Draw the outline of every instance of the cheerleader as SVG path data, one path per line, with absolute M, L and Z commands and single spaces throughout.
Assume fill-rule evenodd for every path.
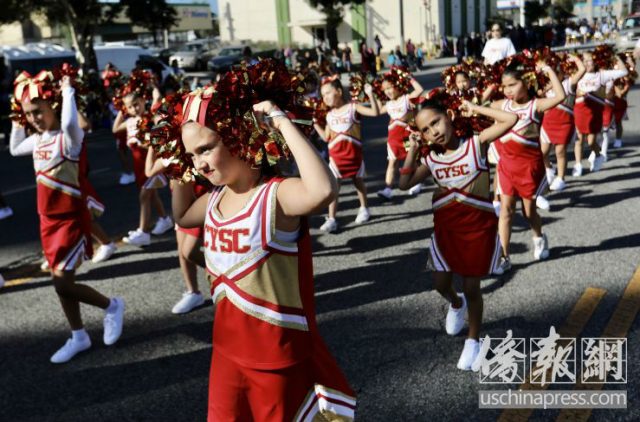
M 324 103 L 330 109 L 326 117 L 326 128 L 321 128 L 316 123 L 315 128 L 319 136 L 328 143 L 329 155 L 329 166 L 339 184 L 342 179 L 352 179 L 357 191 L 360 207 L 355 221 L 356 225 L 370 220 L 370 214 L 367 204 L 367 190 L 364 181 L 365 167 L 362 150 L 361 137 L 360 115 L 369 116 L 377 116 L 379 112 L 377 101 L 371 101 L 371 108 L 358 103 L 345 101 L 343 88 L 338 76 L 326 77 L 321 83 L 321 95 Z M 336 217 L 338 205 L 338 196 L 329 205 L 329 215 L 319 229 L 328 233 L 335 232 L 338 228 Z M 367 83 L 364 88 L 369 98 L 373 98 L 373 88 Z
M 516 63 L 511 63 L 502 74 L 502 87 L 506 99 L 492 103 L 492 107 L 513 113 L 518 116 L 518 122 L 508 133 L 500 138 L 499 159 L 497 167 L 497 176 L 501 202 L 499 222 L 499 230 L 503 253 L 499 272 L 503 273 L 511 268 L 509 253 L 509 246 L 511 234 L 511 228 L 517 197 L 522 199 L 523 211 L 533 232 L 534 258 L 538 260 L 547 258 L 549 253 L 546 234 L 542 233 L 542 222 L 536 208 L 536 199 L 547 186 L 547 182 L 540 143 L 540 127 L 542 114 L 565 101 L 565 91 L 555 72 L 549 66 L 539 63 L 536 67 L 537 71 L 544 71 L 550 79 L 554 96 L 550 98 L 537 98 L 523 78 L 523 69 Z
M 407 94 L 403 94 L 393 80 L 390 73 L 383 76 L 382 88 L 388 99 L 384 105 L 378 104 L 380 114 L 388 113 L 390 118 L 388 128 L 387 157 L 388 163 L 385 176 L 385 188 L 377 192 L 377 195 L 389 201 L 393 196 L 393 186 L 396 173 L 398 170 L 400 160 L 405 160 L 406 156 L 404 141 L 409 136 L 409 125 L 413 123 L 414 111 L 414 107 L 412 100 L 418 98 L 423 90 L 422 86 L 412 77 L 410 82 L 413 90 Z M 410 188 L 408 193 L 413 196 L 419 193 L 421 189 L 421 185 L 417 185 Z
M 141 119 L 147 112 L 146 102 L 139 92 L 134 90 L 126 94 L 122 99 L 126 112 L 119 111 L 113 125 L 113 134 L 126 130 L 128 146 L 131 150 L 134 162 L 134 171 L 137 186 L 140 190 L 139 200 L 140 208 L 139 226 L 136 230 L 130 231 L 128 235 L 123 238 L 123 242 L 136 246 L 148 246 L 150 242 L 150 234 L 160 235 L 174 227 L 171 217 L 167 216 L 161 200 L 158 194 L 157 189 L 167 186 L 168 180 L 161 174 L 148 179 L 145 175 L 145 167 L 147 148 L 139 140 L 145 138 L 139 134 L 138 126 Z M 151 209 L 153 205 L 159 217 L 153 229 L 151 229 Z M 158 89 L 154 87 L 154 103 L 158 101 L 161 97 Z
M 205 226 L 204 254 L 216 307 L 213 334 L 213 348 L 209 387 L 208 421 L 236 420 L 271 421 L 298 420 L 353 420 L 355 404 L 354 394 L 320 336 L 315 319 L 311 247 L 306 216 L 324 209 L 338 195 L 336 180 L 313 146 L 301 133 L 283 111 L 271 101 L 263 101 L 252 106 L 257 121 L 270 125 L 263 133 L 278 131 L 300 168 L 300 177 L 284 179 L 272 176 L 276 171 L 251 150 L 248 139 L 237 135 L 247 123 L 239 121 L 233 131 L 223 126 L 228 114 L 213 103 L 224 102 L 225 91 L 213 91 L 210 101 L 199 92 L 193 93 L 184 105 L 185 116 L 181 140 L 197 171 L 217 188 L 194 201 L 190 187 L 178 184 L 173 191 L 173 214 L 181 227 Z M 222 78 L 225 83 L 238 83 L 236 73 Z M 254 66 L 266 66 L 273 62 L 264 61 Z M 237 109 L 237 115 L 242 116 L 248 111 Z
M 572 142 L 575 136 L 575 123 L 573 115 L 573 109 L 575 101 L 575 90 L 579 81 L 586 71 L 583 63 L 577 56 L 569 55 L 566 60 L 576 64 L 577 70 L 570 76 L 564 74 L 560 66 L 558 70 L 558 79 L 562 80 L 562 84 L 566 98 L 562 103 L 544 113 L 540 134 L 541 146 L 549 189 L 553 191 L 561 191 L 566 187 L 565 178 L 567 166 L 566 153 L 568 144 Z M 557 176 L 549 158 L 550 149 L 553 144 L 557 162 Z M 556 95 L 550 85 L 544 95 L 548 98 L 552 98 Z
M 597 70 L 592 53 L 584 53 L 583 60 L 586 72 L 578 83 L 576 94 L 576 103 L 574 109 L 574 113 L 577 132 L 577 138 L 574 151 L 575 155 L 575 162 L 572 172 L 572 176 L 579 177 L 583 174 L 582 159 L 582 149 L 583 141 L 586 140 L 594 155 L 589 169 L 594 172 L 599 171 L 605 161 L 605 157 L 601 153 L 600 147 L 596 141 L 597 134 L 601 132 L 603 127 L 604 101 L 604 92 L 607 82 L 626 76 L 628 72 L 622 61 L 618 58 L 617 70 Z
M 463 70 L 459 70 L 454 73 L 455 89 L 451 93 L 458 96 L 466 98 L 473 97 L 479 97 L 480 101 L 483 105 L 490 100 L 496 88 L 494 84 L 491 84 L 480 94 L 477 87 L 473 86 L 469 74 Z
M 605 93 L 602 122 L 603 121 L 601 136 L 602 134 L 601 154 L 604 158 L 605 163 L 607 161 L 607 157 L 609 142 L 609 133 L 614 121 L 614 108 L 615 104 L 614 100 L 615 96 L 614 85 L 614 81 L 608 81 L 605 85 Z M 588 160 L 592 167 L 595 159 L 595 153 L 592 151 L 589 156 Z
M 176 224 L 175 228 L 179 262 L 181 271 L 186 289 L 181 298 L 172 308 L 172 314 L 185 314 L 204 304 L 204 297 L 198 288 L 197 275 L 197 267 L 205 268 L 204 254 L 201 249 L 204 231 L 202 226 L 191 228 L 183 228 Z M 156 156 L 155 152 L 153 148 L 148 148 L 145 169 L 145 173 L 146 177 L 151 178 L 157 175 L 163 174 L 166 170 L 168 162 Z M 209 189 L 203 185 L 190 182 L 186 184 L 193 190 L 194 198 L 198 198 L 203 195 L 208 193 Z M 172 191 L 176 183 L 182 183 L 174 180 L 170 180 L 170 187 Z
M 91 256 L 90 221 L 83 190 L 83 173 L 79 168 L 80 155 L 83 146 L 84 134 L 78 123 L 78 115 L 73 90 L 68 75 L 62 79 L 61 88 L 62 109 L 60 119 L 56 115 L 54 108 L 57 87 L 50 86 L 57 82 L 49 72 L 42 72 L 34 78 L 23 72 L 17 79 L 14 99 L 35 133 L 27 138 L 24 126 L 14 123 L 10 139 L 10 151 L 12 155 L 33 155 L 36 176 L 38 211 L 40 219 L 40 233 L 43 249 L 50 268 L 54 286 L 71 329 L 71 337 L 51 358 L 52 363 L 65 363 L 77 354 L 90 348 L 92 343 L 84 328 L 80 312 L 80 303 L 90 304 L 105 310 L 103 340 L 106 345 L 112 345 L 118 340 L 122 332 L 124 305 L 122 298 L 109 299 L 89 286 L 75 283 L 75 270 L 81 263 L 85 255 Z
M 456 367 L 463 370 L 478 370 L 481 359 L 476 362 L 480 349 L 478 340 L 482 322 L 483 302 L 480 287 L 480 280 L 496 270 L 500 255 L 500 245 L 497 234 L 497 220 L 491 203 L 489 169 L 486 161 L 487 145 L 507 132 L 517 122 L 517 116 L 509 112 L 475 105 L 466 101 L 462 107 L 463 112 L 483 115 L 495 120 L 494 124 L 477 135 L 461 138 L 454 136 L 453 120 L 454 112 L 445 108 L 441 101 L 430 99 L 421 105 L 416 115 L 416 122 L 419 132 L 411 135 L 409 151 L 400 175 L 400 188 L 405 189 L 422 182 L 431 174 L 437 186 L 433 196 L 434 231 L 431 240 L 428 260 L 436 289 L 450 304 L 446 319 L 446 333 L 456 336 L 464 327 L 465 314 L 468 314 L 469 332 Z M 416 169 L 415 165 L 421 138 L 432 145 L 431 150 Z M 452 284 L 454 273 L 463 277 L 463 294 L 457 294 Z
M 616 131 L 615 139 L 613 144 L 613 148 L 618 148 L 622 147 L 623 124 L 622 122 L 626 115 L 628 105 L 626 97 L 631 87 L 631 84 L 627 77 L 617 80 L 614 86 L 615 95 L 614 98 L 614 116 Z

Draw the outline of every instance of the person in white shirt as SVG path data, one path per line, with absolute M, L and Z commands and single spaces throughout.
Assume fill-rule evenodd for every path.
M 487 41 L 483 50 L 482 54 L 485 64 L 493 64 L 509 56 L 516 54 L 516 51 L 512 42 L 508 37 L 502 37 L 502 27 L 498 24 L 494 24 L 491 29 L 491 34 L 492 38 Z

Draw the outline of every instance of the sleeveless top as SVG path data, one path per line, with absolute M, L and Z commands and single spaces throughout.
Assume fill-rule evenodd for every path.
M 405 127 L 408 126 L 410 120 L 413 120 L 411 115 L 409 121 L 404 120 L 408 113 L 411 113 L 413 107 L 410 102 L 409 96 L 405 94 L 395 100 L 388 100 L 386 104 L 386 110 L 390 117 L 388 128 L 390 130 L 397 126 Z
M 536 110 L 537 100 L 533 99 L 523 106 L 519 107 L 515 107 L 512 100 L 505 100 L 502 107 L 503 110 L 516 114 L 518 118 L 517 124 L 498 140 L 503 143 L 500 156 L 508 159 L 529 158 L 537 159 L 541 157 L 540 142 L 540 130 L 541 120 Z
M 438 154 L 432 150 L 421 162 L 428 167 L 437 186 L 433 196 L 434 226 L 443 224 L 452 231 L 468 231 L 491 226 L 495 224 L 492 218 L 487 220 L 487 216 L 495 216 L 490 194 L 489 172 L 483 147 L 478 136 L 474 136 L 467 139 L 461 139 L 458 148 L 451 154 Z
M 575 103 L 576 98 L 575 93 L 572 89 L 571 84 L 571 80 L 567 77 L 562 83 L 563 88 L 566 96 L 565 100 L 563 102 L 556 106 L 556 108 L 566 112 L 567 113 L 573 115 L 573 111 Z M 555 92 L 551 89 L 545 93 L 546 98 L 555 98 Z
M 297 240 L 285 239 L 276 232 L 276 193 L 281 179 L 273 179 L 258 188 L 244 207 L 233 217 L 223 218 L 218 211 L 218 205 L 227 188 L 215 187 L 210 196 L 206 211 L 204 240 L 203 245 L 207 270 L 212 278 L 212 298 L 217 305 L 214 323 L 213 343 L 217 351 L 241 365 L 254 368 L 273 369 L 285 367 L 309 357 L 312 349 L 311 333 L 316 332 L 314 295 L 310 239 L 305 219 L 301 219 L 301 227 Z
M 326 120 L 330 131 L 328 141 L 328 147 L 330 150 L 336 147 L 343 142 L 349 143 L 361 149 L 361 134 L 360 121 L 356 111 L 356 107 L 354 103 L 350 103 L 348 107 L 344 111 L 339 113 L 336 109 L 332 109 L 327 113 Z

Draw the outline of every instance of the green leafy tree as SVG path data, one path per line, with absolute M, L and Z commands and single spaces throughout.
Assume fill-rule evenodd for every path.
M 337 28 L 344 19 L 344 9 L 345 5 L 358 4 L 363 4 L 367 0 L 309 0 L 311 6 L 320 10 L 326 17 L 326 34 L 330 47 L 334 49 L 337 48 L 338 41 L 337 36 Z
M 121 1 L 127 8 L 127 15 L 132 22 L 149 30 L 153 36 L 154 42 L 157 46 L 157 35 L 159 30 L 168 30 L 177 24 L 177 12 L 175 8 L 167 4 L 165 0 L 125 0 Z

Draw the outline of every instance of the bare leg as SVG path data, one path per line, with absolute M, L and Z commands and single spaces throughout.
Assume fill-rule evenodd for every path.
M 480 283 L 481 279 L 478 277 L 465 277 L 463 281 L 463 287 L 468 309 L 468 319 L 469 325 L 468 338 L 478 340 L 479 338 L 479 334 L 482 322 L 483 308 L 483 300 L 480 288 Z
M 360 203 L 360 207 L 362 207 L 366 208 L 367 206 L 367 190 L 365 182 L 364 184 L 364 179 L 360 177 L 355 177 L 354 179 L 353 177 L 353 182 L 356 188 L 358 197 Z
M 545 168 L 550 169 L 553 167 L 549 158 L 550 148 L 551 150 L 551 144 L 545 143 L 546 142 L 541 142 L 540 144 Z
M 178 246 L 180 267 L 187 290 L 195 293 L 199 293 L 197 278 L 197 265 L 189 259 L 189 254 L 193 253 L 192 251 L 198 247 L 199 239 L 189 235 L 180 231 L 176 231 L 176 235 Z M 203 262 L 204 258 L 201 252 Z
M 396 172 L 397 173 L 399 165 L 399 161 L 394 158 L 389 158 L 385 176 L 385 183 L 387 187 L 392 188 L 393 188 L 395 176 Z
M 329 218 L 335 219 L 336 217 L 338 207 L 339 195 L 340 188 L 341 186 L 340 179 L 337 180 L 338 188 L 338 192 L 334 201 L 329 204 Z
M 510 242 L 512 221 L 515 211 L 516 199 L 515 197 L 502 194 L 501 197 L 501 206 L 499 220 L 499 235 L 504 257 L 509 257 L 509 246 Z
M 555 152 L 556 156 L 557 164 L 558 177 L 562 180 L 564 180 L 566 174 L 567 164 L 566 155 L 567 149 L 567 145 L 555 145 Z
M 441 296 L 451 303 L 453 308 L 458 308 L 462 307 L 463 303 L 461 299 L 457 294 L 454 288 L 452 283 L 453 279 L 453 273 L 448 272 L 432 271 L 432 276 L 435 288 Z
M 146 233 L 150 232 L 151 228 L 151 207 L 153 199 L 153 194 L 155 191 L 155 189 L 146 189 L 142 188 L 139 196 L 140 204 L 140 213 L 139 228 Z
M 92 218 L 91 223 L 91 231 L 92 237 L 96 240 L 102 245 L 106 245 L 112 242 L 111 238 L 108 236 L 100 224 L 96 220 Z
M 542 224 L 540 216 L 537 212 L 536 203 L 535 199 L 523 199 L 523 211 L 525 215 L 529 222 L 531 228 L 533 232 L 536 237 L 542 237 Z
M 589 146 L 596 156 L 599 156 L 601 152 L 601 148 L 600 147 L 596 141 L 597 135 L 595 134 L 588 134 L 587 137 L 587 141 Z
M 494 172 L 493 179 L 493 190 L 494 194 L 493 201 L 497 201 L 498 202 L 500 201 L 500 197 L 498 183 L 498 179 L 497 168 Z
M 582 158 L 583 140 L 585 135 L 582 134 L 578 132 L 574 147 L 575 163 L 576 164 L 581 164 L 582 162 Z
M 105 309 L 110 305 L 110 299 L 88 286 L 75 283 L 75 271 L 67 271 L 53 270 L 52 275 L 54 286 L 57 293 L 66 317 L 72 330 L 77 330 L 83 328 L 79 303 L 81 302 Z
M 166 217 L 166 212 L 163 204 L 161 200 L 157 189 L 153 189 L 152 192 L 153 190 L 152 196 L 153 206 L 158 216 L 162 218 Z

